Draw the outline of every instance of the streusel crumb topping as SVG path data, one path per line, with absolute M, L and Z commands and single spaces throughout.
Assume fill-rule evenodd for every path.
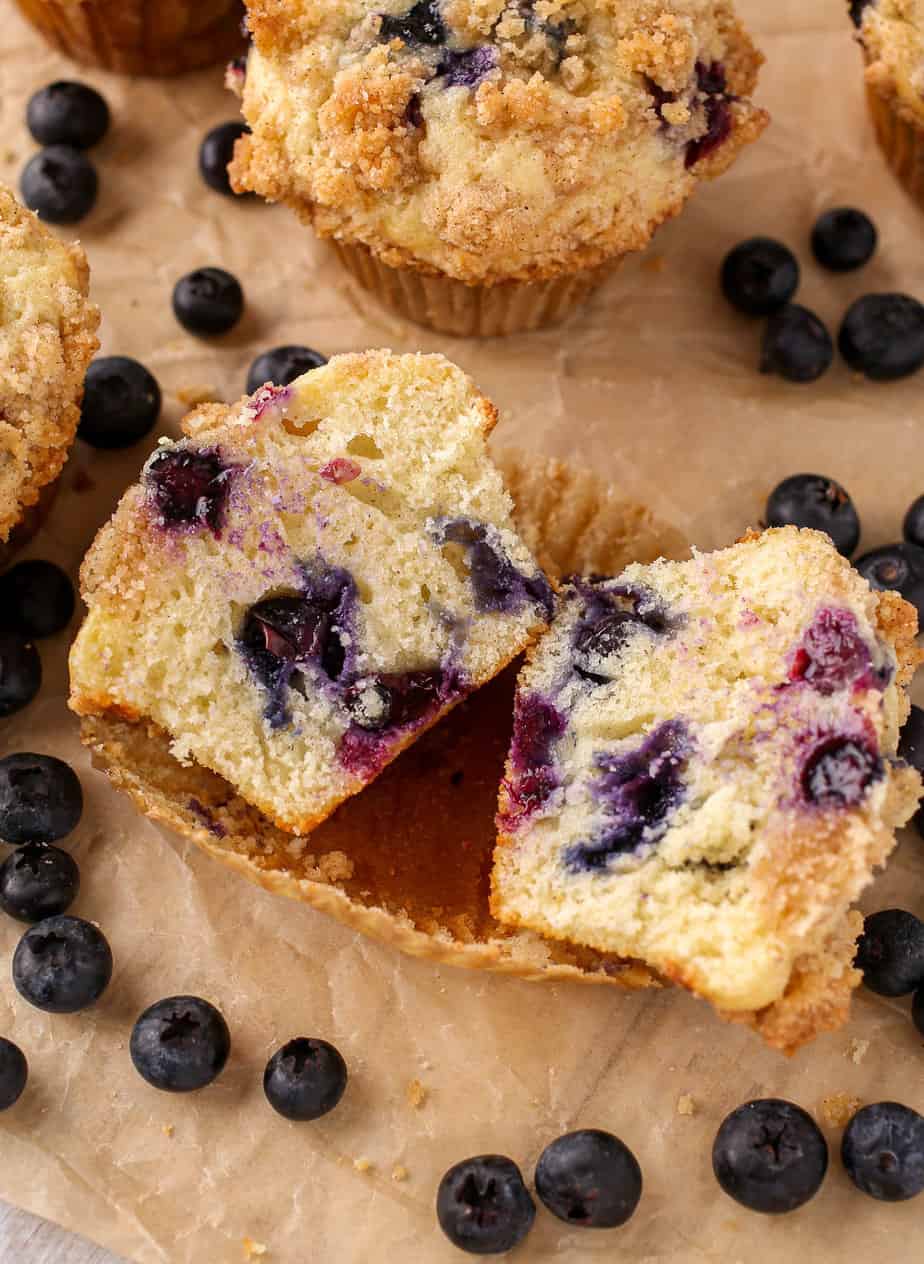
M 855 19 L 859 21 L 859 35 L 867 61 L 867 80 L 881 95 L 898 97 L 903 105 L 920 119 L 924 119 L 924 0 L 874 0 L 868 3 L 851 6 Z

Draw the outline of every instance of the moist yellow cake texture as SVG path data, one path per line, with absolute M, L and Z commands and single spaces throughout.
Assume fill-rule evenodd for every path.
M 851 0 L 851 12 L 857 24 L 867 63 L 866 82 L 881 95 L 894 98 L 924 124 L 924 0 L 860 0 Z
M 82 570 L 82 591 L 90 611 L 71 652 L 71 706 L 79 713 L 149 720 L 169 735 L 173 756 L 219 774 L 281 829 L 304 835 L 382 770 L 400 750 L 462 698 L 499 672 L 544 628 L 553 604 L 548 582 L 513 529 L 510 500 L 484 446 L 496 412 L 462 372 L 441 357 L 374 352 L 338 357 L 285 388 L 266 386 L 232 406 L 205 404 L 184 421 L 185 439 L 161 444 L 94 543 Z
M 86 369 L 97 347 L 98 310 L 87 301 L 89 272 L 81 247 L 60 242 L 0 184 L 0 543 L 5 542 L 28 509 L 36 504 L 42 490 L 60 473 L 76 431 Z
M 417 0 L 248 0 L 252 46 L 242 87 L 243 111 L 253 133 L 239 140 L 231 169 L 234 185 L 288 204 L 321 235 L 361 246 L 386 265 L 482 286 L 511 281 L 530 282 L 588 269 L 645 246 L 658 224 L 678 212 L 700 179 L 720 174 L 767 123 L 765 114 L 749 102 L 761 60 L 727 0 Z
M 851 904 L 894 847 L 894 831 L 911 817 L 919 800 L 920 777 L 896 757 L 899 728 L 908 713 L 907 686 L 918 660 L 915 611 L 895 594 L 874 592 L 822 534 L 789 527 L 750 536 L 727 550 L 682 561 L 630 567 L 614 580 L 577 580 L 566 587 L 553 627 L 534 649 L 519 681 L 513 742 L 501 794 L 492 909 L 501 922 L 639 960 L 744 1020 L 792 993 L 796 962 L 825 958 Z

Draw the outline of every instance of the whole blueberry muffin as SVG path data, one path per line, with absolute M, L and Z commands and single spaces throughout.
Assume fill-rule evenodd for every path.
M 213 770 L 283 830 L 305 834 L 372 779 L 410 742 L 468 694 L 500 671 L 543 629 L 553 607 L 550 585 L 512 528 L 510 499 L 484 447 L 497 413 L 463 373 L 440 356 L 342 355 L 283 388 L 267 386 L 233 406 L 205 405 L 185 419 L 186 439 L 160 445 L 90 550 L 81 575 L 89 612 L 71 654 L 71 705 L 80 715 L 107 714 L 150 720 L 169 734 L 173 755 Z
M 849 0 L 848 6 L 864 56 L 867 97 L 879 144 L 897 176 L 909 192 L 924 206 L 924 0 Z
M 907 687 L 918 660 L 915 611 L 895 594 L 874 592 L 822 533 L 787 527 L 749 536 L 732 548 L 683 561 L 631 566 L 615 579 L 574 579 L 565 588 L 558 615 L 519 677 L 512 747 L 500 796 L 499 837 L 493 879 L 493 912 L 502 922 L 639 960 L 714 1003 L 726 1015 L 757 1023 L 805 980 L 797 977 L 808 958 L 822 963 L 833 936 L 842 938 L 846 911 L 894 846 L 894 830 L 912 817 L 922 788 L 918 773 L 896 758 L 899 728 L 908 713 Z M 774 1033 L 782 1047 L 798 1043 L 790 1029 Z M 841 974 L 851 975 L 850 956 L 841 954 Z
M 98 344 L 96 336 L 100 313 L 88 300 L 89 270 L 81 247 L 60 242 L 0 184 L 0 551 L 21 540 L 29 528 L 37 523 L 76 434 L 85 373 Z
M 624 254 L 643 249 L 660 223 L 678 213 L 700 180 L 717 176 L 763 128 L 768 117 L 750 102 L 761 59 L 726 0 L 534 0 L 351 0 L 249 0 L 248 17 L 253 43 L 241 86 L 244 114 L 252 132 L 239 141 L 231 169 L 234 185 L 286 203 L 334 245 L 356 278 L 401 314 L 434 328 L 461 335 L 498 334 L 537 327 L 563 317 Z
M 171 75 L 217 63 L 235 55 L 245 45 L 241 25 L 243 13 L 242 0 L 15 0 L 21 11 L 52 46 L 81 63 L 125 74 L 159 76 Z

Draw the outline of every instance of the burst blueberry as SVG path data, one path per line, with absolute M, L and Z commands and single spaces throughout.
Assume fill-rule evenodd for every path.
M 797 290 L 800 276 L 799 266 L 794 255 L 785 245 L 771 238 L 755 237 L 739 244 L 725 257 L 721 272 L 721 286 L 726 299 L 738 310 L 749 316 L 769 316 L 787 305 Z
M 339 1051 L 326 1040 L 302 1037 L 291 1040 L 274 1053 L 267 1064 L 263 1080 L 264 1092 L 271 1106 L 284 1117 L 293 1121 L 309 1121 L 321 1118 L 337 1106 L 347 1086 L 348 1075 L 346 1065 Z
M 543 1203 L 555 1216 L 571 1225 L 593 1228 L 609 1228 L 621 1226 L 634 1214 L 642 1193 L 642 1173 L 634 1154 L 621 1140 L 606 1131 L 585 1129 L 563 1135 L 544 1149 L 537 1163 L 535 1178 L 536 1190 Z
M 924 924 L 913 913 L 900 909 L 885 909 L 865 917 L 863 932 L 858 941 L 854 966 L 862 971 L 865 986 L 880 995 L 892 997 L 907 995 L 924 984 Z
M 169 528 L 206 526 L 216 535 L 222 528 L 231 481 L 237 467 L 227 465 L 216 449 L 196 450 L 176 447 L 158 450 L 148 463 L 143 477 L 161 523 Z
M 842 1140 L 841 1155 L 846 1172 L 858 1189 L 878 1200 L 891 1202 L 909 1200 L 924 1191 L 924 1118 L 914 1110 L 898 1103 L 887 1101 L 863 1107 L 852 1118 L 846 1129 Z
M 41 660 L 37 649 L 29 640 L 17 633 L 0 629 L 0 718 L 10 716 L 21 710 L 33 700 L 40 689 L 42 678 Z
M 483 1155 L 467 1159 L 451 1167 L 442 1178 L 437 1192 L 436 1209 L 440 1226 L 453 1245 L 466 1252 L 479 1255 L 502 1254 L 519 1244 L 529 1233 L 535 1218 L 535 1205 L 523 1181 L 521 1171 L 511 1159 L 497 1155 Z
M 442 18 L 438 0 L 419 0 L 406 13 L 398 15 L 385 14 L 381 16 L 380 39 L 387 41 L 400 38 L 406 45 L 435 47 L 443 45 L 446 41 L 448 33 Z
M 186 1092 L 198 1090 L 213 1082 L 225 1067 L 230 1051 L 230 1033 L 222 1014 L 208 1001 L 194 996 L 180 995 L 158 1001 L 143 1012 L 134 1025 L 130 1039 L 130 1056 L 135 1069 L 152 1087 L 169 1092 Z
M 245 123 L 239 120 L 233 120 L 217 126 L 207 133 L 200 146 L 198 161 L 200 174 L 205 183 L 213 190 L 223 195 L 231 197 L 235 196 L 229 179 L 228 166 L 233 157 L 235 144 L 240 137 L 249 133 L 250 129 Z
M 80 149 L 90 148 L 102 140 L 109 128 L 110 116 L 108 107 L 103 97 L 88 85 L 72 81 L 56 81 L 35 92 L 27 104 L 26 121 L 33 138 L 41 145 L 65 145 Z
M 0 868 L 0 909 L 9 916 L 24 922 L 35 922 L 66 912 L 79 892 L 79 869 L 73 858 L 61 849 L 43 844 L 30 843 L 24 845 L 9 855 Z
M 924 364 L 924 305 L 907 295 L 896 292 L 864 295 L 850 307 L 842 323 L 838 338 L 839 350 L 850 368 L 874 381 L 894 381 L 916 373 Z
M 843 207 L 825 212 L 817 221 L 812 231 L 811 240 L 812 249 L 816 259 L 823 267 L 836 272 L 848 272 L 864 266 L 872 257 L 876 250 L 878 235 L 872 220 L 863 212 L 855 208 Z
M 70 1013 L 77 1012 L 95 1003 L 104 992 L 111 978 L 113 963 L 111 950 L 103 933 L 91 923 L 68 915 L 45 918 L 25 932 L 14 953 L 12 971 L 14 985 L 26 1001 L 41 1010 L 54 1013 Z
M 856 806 L 863 800 L 872 784 L 883 776 L 883 761 L 865 742 L 846 737 L 831 737 L 819 743 L 804 764 L 801 776 L 802 791 L 808 802 L 822 808 L 844 808 Z
M 445 79 L 445 87 L 465 87 L 471 89 L 477 87 L 497 65 L 497 51 L 493 46 L 487 45 L 477 47 L 459 52 L 450 50 L 438 66 L 437 74 Z
M 211 336 L 227 333 L 240 321 L 244 307 L 243 289 L 237 279 L 227 271 L 216 267 L 203 267 L 187 274 L 176 283 L 173 293 L 173 309 L 178 322 L 189 332 L 198 336 Z
M 85 154 L 72 146 L 52 145 L 40 151 L 28 162 L 22 173 L 20 186 L 23 202 L 43 220 L 54 224 L 71 224 L 83 219 L 92 209 L 97 199 L 98 181 L 96 170 Z
M 762 343 L 760 371 L 765 374 L 775 374 L 790 382 L 804 384 L 816 381 L 827 371 L 833 361 L 834 349 L 830 334 L 824 324 L 815 313 L 797 304 L 789 304 L 771 317 L 767 324 Z
M 62 569 L 51 562 L 36 559 L 18 563 L 0 577 L 0 621 L 13 631 L 27 638 L 44 638 L 62 631 L 69 623 L 75 609 L 75 593 L 70 579 Z
M 72 832 L 79 822 L 83 807 L 82 789 L 77 775 L 65 762 L 52 756 L 29 753 L 14 753 L 0 760 L 0 839 L 15 846 L 27 843 L 53 843 Z
M 748 1209 L 766 1214 L 784 1214 L 795 1210 L 810 1200 L 820 1189 L 828 1167 L 828 1149 L 824 1137 L 812 1118 L 797 1105 L 781 1099 L 760 1099 L 745 1104 L 730 1113 L 719 1128 L 713 1147 L 712 1158 L 714 1174 L 725 1193 Z
M 920 622 L 924 625 L 924 550 L 908 543 L 898 543 L 870 551 L 856 561 L 856 568 L 874 590 L 881 591 L 894 590 L 917 609 Z
M 252 394 L 267 382 L 277 386 L 286 386 L 302 375 L 327 363 L 326 357 L 311 348 L 299 345 L 287 345 L 274 348 L 258 356 L 252 363 L 248 372 L 245 389 L 247 394 Z
M 28 1075 L 28 1063 L 20 1048 L 8 1039 L 0 1037 L 0 1112 L 9 1109 L 21 1096 L 26 1086 Z
M 721 63 L 709 63 L 697 62 L 695 67 L 698 90 L 704 95 L 705 131 L 700 137 L 689 142 L 686 147 L 685 165 L 688 170 L 714 152 L 731 134 L 733 127 L 733 118 L 730 105 L 731 98 L 727 92 L 727 83 L 725 70 Z
M 865 676 L 872 680 L 872 658 L 869 646 L 860 634 L 857 618 L 848 608 L 826 607 L 818 611 L 804 634 L 802 644 L 796 654 L 790 674 L 790 679 L 806 681 L 817 693 L 828 695 L 855 683 Z
M 765 511 L 766 526 L 773 527 L 791 525 L 823 531 L 829 536 L 840 553 L 849 557 L 856 548 L 860 537 L 860 521 L 851 497 L 845 489 L 833 479 L 813 474 L 800 474 L 786 478 L 774 488 L 768 499 Z

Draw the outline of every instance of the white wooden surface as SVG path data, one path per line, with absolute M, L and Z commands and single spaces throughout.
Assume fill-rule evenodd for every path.
M 116 1256 L 82 1238 L 77 1237 L 48 1222 L 28 1214 L 0 1201 L 0 1264 L 124 1264 Z

